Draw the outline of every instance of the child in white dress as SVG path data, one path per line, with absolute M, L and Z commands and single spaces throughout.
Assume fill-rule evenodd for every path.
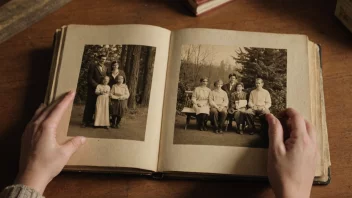
M 107 128 L 108 129 L 110 125 L 109 112 L 109 102 L 110 86 L 108 85 L 110 78 L 107 76 L 105 76 L 102 81 L 102 84 L 99 84 L 96 88 L 95 93 L 98 95 L 96 103 L 95 119 L 94 126 L 98 126 Z

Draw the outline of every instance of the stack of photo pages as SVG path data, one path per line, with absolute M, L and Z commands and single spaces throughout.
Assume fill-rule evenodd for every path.
M 147 25 L 113 25 L 101 26 L 79 25 L 69 25 L 57 30 L 55 36 L 53 57 L 45 103 L 50 104 L 70 90 L 76 90 L 74 103 L 69 107 L 59 125 L 57 140 L 62 143 L 75 136 L 86 136 L 88 141 L 70 159 L 64 170 L 72 171 L 113 172 L 148 175 L 155 177 L 205 178 L 267 180 L 268 133 L 265 114 L 270 112 L 275 115 L 289 107 L 294 108 L 316 127 L 318 147 L 321 156 L 317 161 L 315 176 L 315 184 L 328 184 L 330 180 L 330 158 L 325 110 L 321 61 L 321 48 L 303 35 L 279 34 L 196 28 L 189 28 L 172 31 L 159 27 Z

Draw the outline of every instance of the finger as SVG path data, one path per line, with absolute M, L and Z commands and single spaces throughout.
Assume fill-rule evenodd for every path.
M 54 106 L 54 108 L 50 111 L 48 116 L 45 119 L 42 124 L 43 128 L 56 128 L 58 123 L 59 123 L 64 113 L 73 100 L 74 98 L 75 93 L 72 91 L 71 91 L 67 94 L 66 94 L 62 100 Z
M 61 96 L 51 104 L 45 108 L 35 120 L 33 120 L 34 125 L 38 127 L 42 124 L 42 123 L 48 116 L 53 109 L 65 98 L 68 94 Z
M 46 107 L 47 106 L 43 103 L 42 102 L 35 112 L 31 120 L 32 121 L 36 120 L 45 109 Z
M 291 108 L 288 108 L 285 112 L 285 113 L 288 118 L 288 124 L 291 131 L 290 132 L 290 137 L 300 137 L 304 135 L 306 130 L 305 122 L 303 117 L 295 110 Z
M 62 148 L 65 154 L 67 154 L 70 158 L 74 152 L 75 153 L 86 141 L 86 138 L 82 136 L 78 136 L 68 140 L 64 145 L 63 143 Z
M 266 119 L 268 123 L 269 127 L 269 149 L 272 150 L 272 149 L 276 150 L 278 149 L 282 151 L 283 152 L 285 151 L 283 135 L 283 130 L 282 126 L 280 122 L 276 117 L 271 114 L 266 114 Z
M 316 140 L 317 137 L 315 128 L 313 126 L 309 121 L 305 120 L 306 129 L 309 136 L 315 144 Z

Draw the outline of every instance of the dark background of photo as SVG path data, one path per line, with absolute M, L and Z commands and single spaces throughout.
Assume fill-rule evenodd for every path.
M 287 49 L 281 49 L 258 48 L 250 47 L 241 47 L 234 51 L 232 58 L 236 64 L 234 65 L 225 61 L 221 61 L 220 65 L 216 65 L 211 61 L 203 61 L 212 55 L 211 52 L 201 51 L 202 45 L 189 45 L 185 46 L 185 55 L 182 57 L 178 87 L 177 104 L 177 112 L 180 113 L 187 102 L 185 91 L 193 91 L 195 87 L 200 86 L 199 79 L 202 77 L 208 77 L 209 81 L 208 87 L 213 89 L 213 82 L 219 79 L 223 80 L 225 85 L 228 81 L 228 74 L 235 73 L 239 82 L 243 82 L 245 87 L 244 91 L 249 95 L 251 90 L 255 89 L 255 78 L 262 78 L 264 82 L 264 88 L 270 92 L 272 103 L 270 110 L 274 115 L 286 108 L 287 76 Z
M 135 109 L 139 107 L 147 107 L 149 103 L 149 98 L 150 94 L 156 49 L 155 47 L 135 45 L 86 45 L 84 50 L 78 82 L 77 89 L 77 94 L 74 101 L 74 104 L 85 104 L 87 93 L 88 84 L 87 79 L 88 69 L 90 65 L 97 64 L 99 55 L 104 53 L 107 57 L 105 64 L 109 70 L 113 61 L 117 61 L 119 64 L 119 69 L 123 70 L 126 74 L 127 79 L 126 83 L 130 92 L 130 97 L 128 100 L 128 105 L 129 109 Z

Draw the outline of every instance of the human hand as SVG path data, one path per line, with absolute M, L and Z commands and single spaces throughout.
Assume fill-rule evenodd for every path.
M 269 125 L 269 139 L 268 162 L 268 172 L 269 180 L 277 197 L 282 198 L 291 198 L 295 197 L 304 198 L 309 198 L 314 177 L 317 159 L 319 158 L 316 141 L 316 132 L 313 126 L 301 116 L 298 112 L 290 108 L 282 112 L 286 120 L 283 127 L 279 120 L 271 114 L 265 114 Z M 288 139 L 284 140 L 287 135 Z
M 61 145 L 58 144 L 56 138 L 56 129 L 64 113 L 74 98 L 74 92 L 70 92 L 65 95 L 63 99 L 47 107 L 42 104 L 36 111 L 31 121 L 27 125 L 25 130 L 22 136 L 20 161 L 19 168 L 19 172 L 16 179 L 16 183 L 25 185 L 30 187 L 42 194 L 44 191 L 46 186 L 53 178 L 59 174 L 68 161 L 71 156 L 86 140 L 84 137 L 76 137 L 67 141 L 67 142 Z

